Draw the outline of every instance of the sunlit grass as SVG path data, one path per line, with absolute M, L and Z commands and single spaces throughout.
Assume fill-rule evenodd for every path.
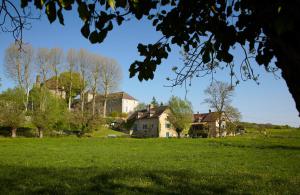
M 270 130 L 267 136 L 260 134 L 254 130 L 247 135 L 228 138 L 214 139 L 164 139 L 100 138 L 80 138 L 74 137 L 38 139 L 30 138 L 20 138 L 16 139 L 0 138 L 0 188 L 1 194 L 10 193 L 35 193 L 58 194 L 83 193 L 88 194 L 92 193 L 113 194 L 119 193 L 130 194 L 205 194 L 217 193 L 238 194 L 300 194 L 300 135 L 298 130 Z M 107 137 L 104 132 L 100 137 Z

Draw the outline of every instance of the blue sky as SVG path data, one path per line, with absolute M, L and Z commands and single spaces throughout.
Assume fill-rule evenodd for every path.
M 113 30 L 108 35 L 104 43 L 93 45 L 81 35 L 80 30 L 82 23 L 77 15 L 75 11 L 69 13 L 65 13 L 65 26 L 61 26 L 57 21 L 50 25 L 45 15 L 41 19 L 32 22 L 32 28 L 24 33 L 24 38 L 25 42 L 32 44 L 34 48 L 45 47 L 61 47 L 66 51 L 70 48 L 84 48 L 91 52 L 116 59 L 122 67 L 123 71 L 123 80 L 119 90 L 127 92 L 142 102 L 149 103 L 154 95 L 159 102 L 167 102 L 170 97 L 174 95 L 185 98 L 185 91 L 184 87 L 168 88 L 163 86 L 169 84 L 165 77 L 173 77 L 171 69 L 174 66 L 181 66 L 182 62 L 180 59 L 179 48 L 175 47 L 167 60 L 164 61 L 157 69 L 154 80 L 139 82 L 137 78 L 129 79 L 129 74 L 128 70 L 131 63 L 135 60 L 140 58 L 136 47 L 138 43 L 151 43 L 155 42 L 160 38 L 160 34 L 156 32 L 149 22 L 133 20 L 126 22 L 121 26 L 115 26 Z M 252 81 L 242 82 L 237 86 L 233 100 L 233 105 L 239 109 L 243 117 L 243 121 L 280 124 L 288 124 L 294 126 L 299 126 L 300 122 L 294 101 L 289 92 L 283 79 L 277 79 L 271 74 L 266 72 L 263 68 L 258 66 L 253 61 L 256 74 L 260 74 L 259 85 Z M 187 99 L 192 102 L 194 112 L 207 112 L 209 108 L 203 102 L 205 97 L 203 91 L 210 83 L 210 77 L 203 77 L 205 78 L 194 79 L 191 87 L 188 88 Z M 4 51 L 14 40 L 10 34 L 0 33 L 0 63 L 3 64 Z M 7 78 L 4 72 L 3 65 L 0 65 L 0 75 L 2 86 L 1 91 L 14 85 L 12 81 Z M 220 72 L 216 76 L 217 80 L 229 82 L 230 80 L 228 69 Z M 237 61 L 241 59 L 242 53 L 239 51 L 234 51 Z M 280 75 L 280 71 L 276 74 Z

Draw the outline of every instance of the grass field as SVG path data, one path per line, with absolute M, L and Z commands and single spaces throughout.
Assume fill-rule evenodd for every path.
M 268 130 L 267 136 L 263 136 L 252 130 L 244 136 L 216 139 L 146 139 L 116 138 L 112 139 L 95 137 L 91 138 L 82 138 L 72 137 L 39 139 L 29 138 L 0 138 L 0 194 L 14 193 L 27 194 L 123 194 L 210 194 L 214 193 L 233 194 L 300 194 L 300 130 Z

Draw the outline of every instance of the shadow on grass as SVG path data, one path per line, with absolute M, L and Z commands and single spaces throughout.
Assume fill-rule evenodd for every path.
M 22 127 L 17 129 L 17 137 L 36 137 L 36 133 L 33 129 L 26 127 Z M 11 131 L 9 127 L 2 127 L 1 125 L 0 130 L 0 136 L 5 137 L 11 137 Z
M 133 170 L 108 170 L 95 167 L 85 168 L 36 168 L 5 166 L 0 167 L 0 194 L 10 193 L 13 194 L 17 193 L 28 194 L 251 194 L 255 193 L 258 194 L 293 193 L 297 194 L 299 190 L 297 186 L 298 182 L 291 182 L 281 178 L 270 178 L 266 179 L 256 175 L 246 174 L 228 174 L 224 173 L 216 174 L 202 173 L 202 174 L 186 170 L 172 170 L 168 171 L 164 170 L 150 170 L 142 171 L 137 169 Z
M 211 144 L 215 144 L 223 146 L 235 147 L 242 148 L 249 148 L 266 149 L 272 149 L 279 150 L 277 149 L 284 150 L 293 150 L 300 151 L 300 147 L 298 146 L 289 146 L 285 145 L 271 144 L 268 145 L 267 143 L 263 144 L 265 143 L 246 144 L 239 143 L 223 142 L 211 142 Z

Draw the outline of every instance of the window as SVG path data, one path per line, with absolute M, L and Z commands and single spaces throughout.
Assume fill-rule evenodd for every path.
M 143 124 L 143 129 L 147 129 L 147 124 Z
M 165 128 L 171 128 L 171 124 L 170 123 L 166 123 L 165 126 Z
M 133 130 L 137 130 L 137 124 L 134 124 L 133 129 Z

